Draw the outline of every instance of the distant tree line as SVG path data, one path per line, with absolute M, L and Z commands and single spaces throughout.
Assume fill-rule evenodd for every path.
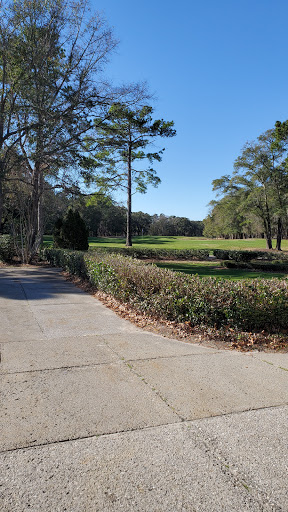
M 92 195 L 88 198 L 76 196 L 69 197 L 62 192 L 60 193 L 50 193 L 44 206 L 44 218 L 45 234 L 54 234 L 54 228 L 60 218 L 64 218 L 70 208 L 78 211 L 85 222 L 90 237 L 110 237 L 108 236 L 122 237 L 126 237 L 127 219 L 127 212 L 125 207 L 118 204 L 111 197 L 97 194 Z M 156 236 L 203 236 L 203 221 L 192 221 L 185 217 L 167 216 L 163 214 L 157 215 L 151 215 L 141 212 L 132 212 L 131 219 L 131 230 L 132 236 L 143 236 L 147 235 Z
M 281 242 L 283 237 L 288 237 L 288 120 L 282 123 L 277 121 L 274 128 L 263 133 L 254 141 L 246 143 L 240 155 L 234 163 L 234 172 L 230 175 L 225 175 L 213 181 L 213 189 L 222 197 L 210 203 L 210 213 L 204 220 L 204 236 L 211 237 L 236 238 L 259 237 L 266 238 L 267 249 L 272 249 L 272 240 L 276 237 L 276 249 L 281 251 Z

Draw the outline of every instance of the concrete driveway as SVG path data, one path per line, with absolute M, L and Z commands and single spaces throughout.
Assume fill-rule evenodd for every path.
M 149 512 L 288 511 L 288 354 L 244 353 L 213 349 L 169 339 L 146 332 L 118 317 L 94 298 L 64 280 L 59 270 L 33 267 L 0 268 L 1 425 L 0 448 L 0 512 L 129 512 Z

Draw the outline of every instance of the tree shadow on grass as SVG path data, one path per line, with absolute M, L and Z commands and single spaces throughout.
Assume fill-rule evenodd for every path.
M 152 236 L 144 236 L 142 237 L 133 237 L 133 241 L 138 245 L 142 245 L 143 244 L 148 245 L 152 244 L 157 245 L 163 245 L 168 244 L 172 242 L 178 238 L 175 236 L 166 237 Z
M 165 237 L 155 236 L 141 236 L 137 237 L 132 237 L 132 244 L 137 246 L 142 245 L 162 245 L 169 244 L 175 240 L 177 240 L 176 236 Z M 126 239 L 121 237 L 89 237 L 89 244 L 99 244 L 101 247 L 101 244 L 112 244 L 122 246 L 126 244 Z

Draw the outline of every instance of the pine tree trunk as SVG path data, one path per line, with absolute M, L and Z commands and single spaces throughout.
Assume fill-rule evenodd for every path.
M 132 247 L 131 223 L 132 199 L 132 179 L 131 158 L 131 148 L 129 145 L 128 155 L 127 176 L 127 220 L 126 241 L 126 246 L 128 247 Z
M 4 200 L 3 189 L 2 180 L 0 176 L 0 234 L 2 234 L 3 226 L 3 214 Z
M 282 233 L 282 221 L 280 217 L 278 218 L 277 229 L 277 236 L 276 249 L 280 251 L 281 251 Z
M 270 236 L 266 236 L 266 248 L 268 249 L 272 249 L 272 238 Z
M 264 221 L 265 234 L 266 238 L 266 248 L 270 250 L 271 248 L 272 250 L 272 232 L 270 215 L 270 211 L 268 203 L 268 197 L 267 199 L 266 188 L 265 191 L 265 202 L 266 218 Z

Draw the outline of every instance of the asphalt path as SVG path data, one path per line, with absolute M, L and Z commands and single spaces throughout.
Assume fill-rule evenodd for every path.
M 0 269 L 0 351 L 1 355 L 0 476 L 0 512 L 177 512 L 233 512 L 288 511 L 288 354 L 256 352 L 240 353 L 235 351 L 214 349 L 170 339 L 147 332 L 120 318 L 94 298 L 65 280 L 58 269 L 35 267 L 8 267 Z

